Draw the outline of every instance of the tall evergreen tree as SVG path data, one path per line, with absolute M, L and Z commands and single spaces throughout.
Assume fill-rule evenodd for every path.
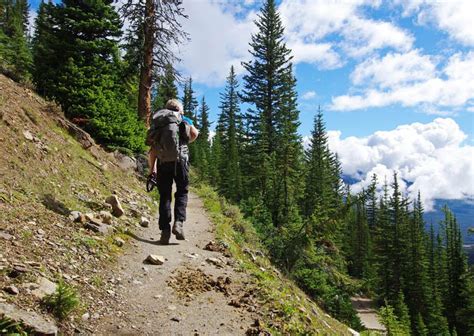
M 165 1 L 149 0 L 142 1 L 128 0 L 121 5 L 121 12 L 129 21 L 131 30 L 139 40 L 143 39 L 142 59 L 140 63 L 140 75 L 138 101 L 138 114 L 143 121 L 148 124 L 152 107 L 151 94 L 154 73 L 159 72 L 163 72 L 167 66 L 177 60 L 176 54 L 173 50 L 173 47 L 181 43 L 188 36 L 183 30 L 179 19 L 185 17 L 182 0 L 169 0 Z
M 157 91 L 152 104 L 153 110 L 163 109 L 166 103 L 170 99 L 177 99 L 178 92 L 177 87 L 175 83 L 176 77 L 175 71 L 172 64 L 168 63 L 165 68 L 164 75 L 159 78 L 157 85 Z
M 248 141 L 246 148 L 247 154 L 246 159 L 250 159 L 249 170 L 245 171 L 246 179 L 244 188 L 248 195 L 260 195 L 270 209 L 275 210 L 274 203 L 276 195 L 274 188 L 276 181 L 280 179 L 282 173 L 276 167 L 276 150 L 279 145 L 279 129 L 278 122 L 285 119 L 282 114 L 287 113 L 294 114 L 294 109 L 288 110 L 284 108 L 289 106 L 289 96 L 294 97 L 295 95 L 290 52 L 283 40 L 284 29 L 274 0 L 266 0 L 263 5 L 256 21 L 258 32 L 252 35 L 250 44 L 252 61 L 242 63 L 247 72 L 244 76 L 244 87 L 242 93 L 243 101 L 251 105 L 246 115 L 250 127 Z M 277 211 L 271 211 L 275 226 L 280 224 Z
M 133 150 L 143 150 L 144 128 L 130 108 L 119 79 L 121 67 L 118 50 L 118 40 L 121 35 L 121 24 L 120 19 L 112 4 L 112 0 L 85 1 L 64 0 L 61 5 L 43 4 L 37 20 L 38 30 L 34 39 L 35 65 L 35 83 L 46 96 L 53 98 L 60 103 L 67 117 L 80 121 L 82 126 L 87 130 L 101 143 L 106 145 L 127 147 Z
M 241 198 L 242 194 L 241 165 L 241 157 L 240 159 L 241 148 L 238 141 L 242 139 L 242 130 L 239 124 L 241 119 L 240 112 L 238 92 L 238 84 L 233 66 L 232 65 L 228 76 L 225 91 L 221 95 L 220 107 L 221 111 L 218 122 L 218 127 L 220 134 L 220 141 L 222 145 L 222 151 L 227 154 L 225 158 L 217 163 L 220 171 L 221 179 L 220 189 L 230 200 L 237 201 Z
M 193 87 L 192 79 L 190 76 L 189 79 L 185 82 L 184 87 L 182 100 L 183 106 L 184 114 L 193 121 L 196 125 L 198 128 L 196 110 L 198 106 L 198 104 Z
M 204 178 L 209 179 L 210 177 L 210 173 L 211 155 L 210 148 L 211 150 L 209 139 L 210 131 L 209 108 L 203 95 L 201 102 L 199 112 L 199 117 L 198 122 L 200 126 L 200 135 L 195 144 L 196 150 L 195 149 L 196 156 L 195 161 L 197 166 L 200 170 Z
M 10 0 L 3 1 L 0 7 L 0 41 L 2 45 L 0 48 L 0 70 L 5 74 L 17 81 L 23 82 L 30 80 L 30 75 L 32 63 L 32 58 L 27 41 L 27 25 L 24 24 L 24 8 L 28 4 L 23 0 L 19 1 Z

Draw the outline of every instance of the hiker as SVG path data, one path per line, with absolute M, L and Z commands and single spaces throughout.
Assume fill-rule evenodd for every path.
M 157 174 L 157 183 L 160 196 L 159 213 L 159 227 L 161 231 L 160 244 L 165 245 L 169 244 L 171 232 L 175 235 L 177 240 L 185 240 L 184 236 L 183 225 L 186 220 L 186 209 L 188 198 L 188 191 L 189 181 L 188 177 L 189 169 L 189 153 L 188 144 L 194 141 L 198 135 L 198 131 L 193 125 L 192 121 L 184 116 L 183 107 L 180 101 L 176 99 L 171 99 L 166 103 L 165 108 L 154 113 L 152 117 L 150 128 L 147 135 L 147 144 L 151 146 L 149 154 L 149 163 L 150 171 Z M 171 209 L 171 201 L 173 180 L 176 184 L 174 212 L 174 222 L 172 230 L 170 226 L 172 218 Z

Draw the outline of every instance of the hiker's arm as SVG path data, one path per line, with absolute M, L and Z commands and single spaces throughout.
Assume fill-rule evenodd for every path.
M 156 149 L 152 148 L 151 148 L 149 152 L 148 159 L 149 173 L 155 173 L 155 163 L 157 156 L 157 154 Z
M 196 140 L 199 134 L 199 131 L 192 125 L 190 125 L 190 130 L 189 143 L 191 143 Z

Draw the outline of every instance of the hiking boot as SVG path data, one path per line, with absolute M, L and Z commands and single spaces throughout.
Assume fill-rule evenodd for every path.
M 176 237 L 177 240 L 185 240 L 183 228 L 183 222 L 181 221 L 175 221 L 172 230 L 172 232 Z
M 169 243 L 170 238 L 171 234 L 170 229 L 166 229 L 168 230 L 162 230 L 161 235 L 159 242 L 160 245 L 168 245 Z

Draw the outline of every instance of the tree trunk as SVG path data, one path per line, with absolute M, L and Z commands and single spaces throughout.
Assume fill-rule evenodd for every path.
M 154 0 L 146 0 L 144 27 L 144 54 L 143 63 L 140 72 L 139 94 L 138 101 L 138 115 L 145 123 L 148 128 L 149 122 L 151 111 L 151 88 L 152 82 L 153 60 L 154 38 L 154 25 L 155 7 Z

